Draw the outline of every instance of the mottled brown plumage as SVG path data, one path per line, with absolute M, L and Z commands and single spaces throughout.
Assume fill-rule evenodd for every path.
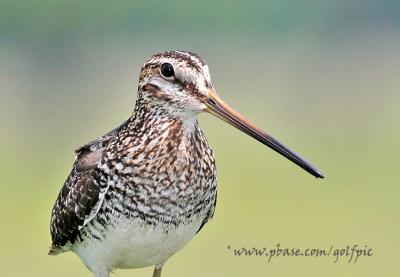
M 50 254 L 72 251 L 78 254 L 87 267 L 98 277 L 106 277 L 114 268 L 131 268 L 155 265 L 154 276 L 159 276 L 163 265 L 171 256 L 182 248 L 204 225 L 213 215 L 216 203 L 216 173 L 214 155 L 197 121 L 197 114 L 204 111 L 214 114 L 260 141 L 286 157 L 317 177 L 322 177 L 321 173 L 310 164 L 246 120 L 228 106 L 216 95 L 211 82 L 207 64 L 194 53 L 179 51 L 170 51 L 155 55 L 143 65 L 139 78 L 138 95 L 134 111 L 131 117 L 117 128 L 102 137 L 87 144 L 76 150 L 76 159 L 72 170 L 60 192 L 53 209 L 51 219 L 52 244 Z

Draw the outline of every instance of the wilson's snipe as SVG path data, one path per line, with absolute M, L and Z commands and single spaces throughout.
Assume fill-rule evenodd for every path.
M 104 136 L 81 147 L 75 151 L 76 159 L 72 170 L 60 192 L 53 209 L 51 219 L 52 244 L 50 254 L 54 255 L 70 250 L 76 253 L 96 277 L 106 277 L 114 268 L 135 268 L 155 265 L 153 276 L 160 276 L 163 264 L 193 237 L 213 215 L 216 203 L 216 172 L 213 153 L 197 121 L 197 114 L 203 111 L 213 114 L 251 136 L 289 159 L 316 177 L 324 177 L 319 170 L 245 119 L 217 96 L 211 83 L 208 66 L 197 54 L 180 51 L 170 51 L 153 55 L 144 65 L 140 73 L 137 100 L 133 115 L 121 125 Z

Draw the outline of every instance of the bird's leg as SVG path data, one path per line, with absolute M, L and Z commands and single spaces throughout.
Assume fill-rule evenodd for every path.
M 109 277 L 109 272 L 107 271 L 101 271 L 97 272 L 94 272 L 95 277 Z
M 158 264 L 156 265 L 155 265 L 152 277 L 161 277 L 161 273 L 163 265 L 164 264 Z

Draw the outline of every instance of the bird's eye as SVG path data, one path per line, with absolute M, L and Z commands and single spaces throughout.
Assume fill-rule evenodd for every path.
M 169 63 L 163 63 L 161 66 L 160 71 L 161 69 L 161 73 L 164 77 L 169 78 L 173 76 L 174 74 L 174 70 L 173 66 Z

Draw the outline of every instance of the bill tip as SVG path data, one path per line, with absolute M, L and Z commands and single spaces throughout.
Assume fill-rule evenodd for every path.
M 324 179 L 325 177 L 321 171 L 316 171 L 315 176 L 318 180 L 318 178 Z

